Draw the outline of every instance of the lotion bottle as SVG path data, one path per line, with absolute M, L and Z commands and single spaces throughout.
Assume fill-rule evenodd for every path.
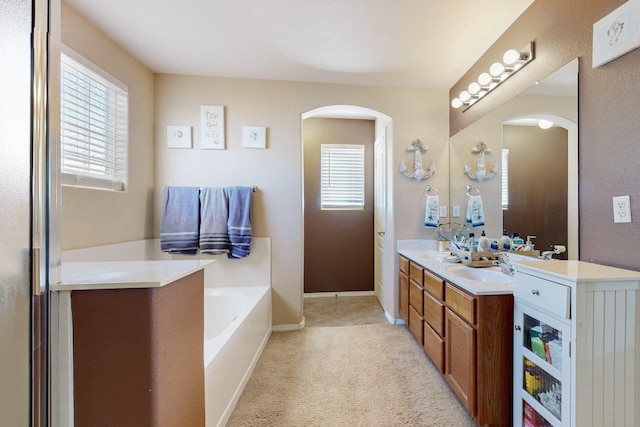
M 480 251 L 487 252 L 491 250 L 491 243 L 490 241 L 486 236 L 484 229 L 481 234 L 481 236 L 478 240 L 478 250 Z
M 498 246 L 500 250 L 504 250 L 507 251 L 511 250 L 512 242 L 510 238 L 507 234 L 505 229 L 505 231 L 503 231 L 503 236 L 500 238 Z

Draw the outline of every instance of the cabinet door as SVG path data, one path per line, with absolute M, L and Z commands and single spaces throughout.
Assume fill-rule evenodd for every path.
M 409 321 L 408 317 L 409 299 L 409 279 L 407 275 L 402 272 L 399 272 L 399 312 L 401 317 L 405 322 L 408 326 Z
M 475 331 L 473 327 L 468 324 L 453 312 L 447 308 L 445 311 L 445 378 L 454 391 L 470 413 L 474 416 L 476 415 L 476 346 Z
M 571 341 L 570 332 L 570 324 L 548 315 L 516 298 L 514 313 L 514 425 L 558 426 L 570 426 L 570 362 L 569 346 Z

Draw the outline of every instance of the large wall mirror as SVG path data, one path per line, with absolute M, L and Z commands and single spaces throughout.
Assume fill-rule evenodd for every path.
M 571 62 L 453 136 L 450 141 L 450 186 L 451 222 L 465 224 L 469 195 L 481 195 L 485 226 L 470 227 L 477 237 L 484 231 L 488 237 L 498 238 L 504 233 L 519 233 L 525 240 L 528 235 L 534 236 L 535 249 L 542 251 L 548 250 L 554 245 L 565 245 L 567 253 L 553 256 L 560 259 L 578 259 L 578 98 L 578 58 Z

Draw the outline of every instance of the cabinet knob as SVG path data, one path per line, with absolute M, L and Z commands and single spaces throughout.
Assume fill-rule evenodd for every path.
M 533 295 L 539 296 L 540 294 L 539 290 L 535 289 L 534 289 L 531 291 Z
M 521 326 L 517 325 L 515 325 L 514 328 L 516 331 L 521 331 Z

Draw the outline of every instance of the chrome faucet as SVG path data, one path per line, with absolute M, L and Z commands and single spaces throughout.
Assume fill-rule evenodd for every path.
M 545 251 L 541 253 L 540 259 L 545 260 L 549 260 L 553 259 L 553 255 L 556 254 L 560 254 L 566 252 L 566 247 L 562 245 L 554 245 L 552 250 Z
M 510 275 L 514 275 L 515 270 L 509 259 L 508 253 L 504 252 L 497 252 L 496 255 L 498 258 L 498 260 L 493 261 L 492 264 L 500 267 L 503 273 Z

